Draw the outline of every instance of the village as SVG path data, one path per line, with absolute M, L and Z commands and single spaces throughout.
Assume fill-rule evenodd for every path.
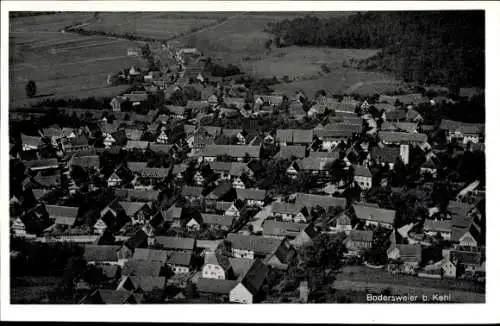
M 484 124 L 459 122 L 448 118 L 435 119 L 428 113 L 449 105 L 467 105 L 472 96 L 465 90 L 454 97 L 417 89 L 403 94 L 345 95 L 320 90 L 310 95 L 299 89 L 293 94 L 279 94 L 272 91 L 273 80 L 257 80 L 232 66 L 217 65 L 197 49 L 153 44 L 128 50 L 126 55 L 144 57 L 145 65 L 110 73 L 107 84 L 130 84 L 129 90 L 112 98 L 104 107 L 77 107 L 69 102 L 35 111 L 11 112 L 11 122 L 24 126 L 10 131 L 10 194 L 11 260 L 23 261 L 24 245 L 45 246 L 54 252 L 65 246 L 75 246 L 72 256 L 79 256 L 85 265 L 71 274 L 66 300 L 80 304 L 340 302 L 334 272 L 351 265 L 411 280 L 429 279 L 434 284 L 468 283 L 480 288 L 485 282 L 485 230 Z

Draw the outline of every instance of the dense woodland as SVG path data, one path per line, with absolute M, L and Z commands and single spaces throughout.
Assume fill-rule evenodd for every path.
M 365 48 L 382 49 L 376 56 L 357 62 L 352 61 L 349 63 L 364 69 L 390 72 L 405 80 L 426 83 L 437 83 L 454 88 L 461 86 L 484 86 L 485 61 L 484 57 L 485 39 L 485 30 L 484 11 L 467 11 L 427 12 L 374 12 L 360 13 L 346 17 L 319 18 L 314 16 L 308 16 L 291 20 L 286 19 L 268 26 L 268 30 L 276 36 L 276 43 L 280 46 L 294 45 L 307 46 L 329 46 L 341 48 Z

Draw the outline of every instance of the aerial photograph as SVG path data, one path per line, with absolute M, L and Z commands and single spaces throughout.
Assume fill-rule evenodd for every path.
M 10 304 L 116 304 L 429 303 L 486 303 L 485 10 L 356 11 L 263 11 L 254 11 L 8 11 L 8 123 L 9 179 L 4 186 L 9 195 L 9 229 L 2 234 L 9 242 Z

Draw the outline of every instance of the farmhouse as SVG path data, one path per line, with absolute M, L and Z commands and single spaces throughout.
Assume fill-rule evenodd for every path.
M 393 228 L 395 220 L 395 211 L 376 207 L 367 206 L 359 204 L 355 204 L 353 205 L 356 217 L 368 225 L 380 226 L 391 229 Z

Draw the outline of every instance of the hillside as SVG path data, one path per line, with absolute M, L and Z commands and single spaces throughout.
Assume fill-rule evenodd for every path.
M 268 25 L 268 31 L 274 34 L 277 42 L 283 46 L 293 45 L 306 46 L 328 46 L 340 48 L 378 48 L 382 50 L 376 55 L 364 60 L 350 60 L 344 64 L 368 70 L 389 72 L 406 81 L 413 81 L 425 83 L 438 83 L 454 88 L 461 86 L 484 86 L 485 58 L 484 60 L 485 34 L 484 12 L 479 11 L 422 12 L 367 12 L 344 17 L 319 18 L 314 16 L 308 16 L 291 20 L 287 19 Z

